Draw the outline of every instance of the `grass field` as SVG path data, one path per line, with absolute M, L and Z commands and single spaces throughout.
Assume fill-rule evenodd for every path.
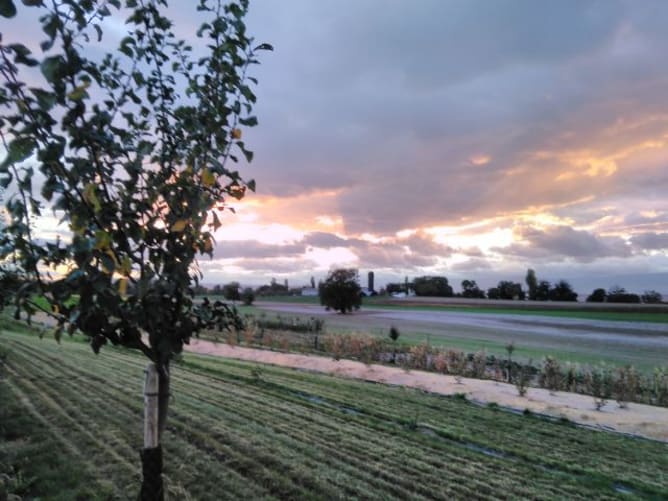
M 649 342 L 644 343 L 642 334 L 639 343 L 604 342 L 595 338 L 571 336 L 567 327 L 562 328 L 564 335 L 540 335 L 530 330 L 498 330 L 480 327 L 474 323 L 449 326 L 411 320 L 390 320 L 378 315 L 367 315 L 363 306 L 362 312 L 349 315 L 332 314 L 319 317 L 325 319 L 325 330 L 329 333 L 367 333 L 378 337 L 387 338 L 390 326 L 395 325 L 401 333 L 399 343 L 406 345 L 427 343 L 435 347 L 461 350 L 472 353 L 482 350 L 498 357 L 506 357 L 506 346 L 512 342 L 515 347 L 514 358 L 526 362 L 530 359 L 539 364 L 548 355 L 558 359 L 562 364 L 569 363 L 587 366 L 596 366 L 602 364 L 619 367 L 631 365 L 646 374 L 651 374 L 655 368 L 665 366 L 668 360 L 665 348 L 658 349 Z M 278 313 L 266 310 L 267 303 L 258 302 L 255 306 L 242 309 L 244 314 L 260 315 L 264 313 L 270 319 L 279 315 L 287 321 L 295 317 L 305 322 L 310 316 L 306 314 Z M 391 307 L 397 311 L 409 311 L 431 309 L 443 311 L 444 308 L 425 306 L 418 308 L 412 307 Z M 635 313 L 619 311 L 619 315 L 630 315 L 623 326 L 632 330 Z M 661 326 L 654 336 L 668 336 L 668 324 L 664 330 Z M 516 314 L 516 310 L 503 310 L 504 313 Z M 534 320 L 539 330 L 541 320 Z M 563 316 L 569 312 L 554 311 Z M 485 310 L 490 313 L 496 310 Z M 652 313 L 659 316 L 663 313 Z
M 529 499 L 664 499 L 668 497 L 668 445 L 579 427 L 566 422 L 552 422 L 530 415 L 517 415 L 491 407 L 480 407 L 460 399 L 440 397 L 418 391 L 188 354 L 173 369 L 172 408 L 164 443 L 166 456 L 165 473 L 171 499 Z M 49 339 L 3 330 L 0 334 L 0 474 L 6 490 L 28 498 L 55 499 L 128 499 L 136 497 L 140 479 L 138 450 L 141 444 L 142 382 L 145 359 L 129 351 L 110 348 L 95 357 L 86 344 L 67 340 L 60 345 Z
M 643 304 L 609 303 L 559 302 L 491 300 L 481 300 L 457 298 L 441 298 L 417 297 L 402 299 L 396 299 L 383 296 L 364 298 L 362 306 L 391 309 L 404 309 L 432 311 L 455 311 L 473 313 L 488 313 L 492 314 L 507 313 L 522 315 L 535 315 L 551 317 L 635 322 L 636 321 L 662 323 L 668 323 L 668 304 L 651 305 Z M 259 305 L 265 301 L 298 304 L 320 304 L 318 297 L 287 296 L 257 297 Z

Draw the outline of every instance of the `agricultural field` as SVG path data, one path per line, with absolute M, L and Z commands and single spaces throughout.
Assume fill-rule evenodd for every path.
M 508 307 L 503 309 L 498 300 L 483 308 L 479 304 L 456 302 L 397 305 L 398 301 L 380 306 L 371 301 L 359 311 L 348 315 L 327 312 L 318 304 L 266 302 L 259 301 L 250 313 L 307 319 L 313 317 L 324 319 L 327 332 L 367 333 L 375 336 L 386 337 L 392 324 L 402 333 L 398 342 L 413 345 L 427 342 L 430 346 L 459 349 L 471 353 L 481 350 L 497 356 L 504 356 L 506 346 L 513 342 L 517 359 L 539 361 L 549 355 L 561 361 L 592 366 L 603 363 L 615 366 L 631 365 L 649 374 L 657 367 L 665 366 L 668 359 L 668 316 L 663 305 L 610 305 L 607 312 L 581 303 L 567 307 L 562 303 L 541 305 L 541 310 L 522 302 L 523 310 L 514 303 L 506 301 Z
M 419 391 L 186 353 L 173 367 L 172 406 L 164 442 L 166 479 L 171 499 L 636 499 L 664 499 L 668 497 L 668 444 L 583 428 L 566 421 L 549 421 L 533 415 L 513 414 L 494 406 L 480 407 L 461 398 L 436 396 Z M 60 344 L 47 337 L 40 339 L 32 331 L 16 332 L 5 327 L 0 332 L 0 489 L 26 498 L 57 499 L 131 499 L 138 493 L 140 477 L 139 450 L 142 438 L 142 378 L 146 360 L 134 352 L 108 347 L 95 357 L 87 344 L 68 338 Z

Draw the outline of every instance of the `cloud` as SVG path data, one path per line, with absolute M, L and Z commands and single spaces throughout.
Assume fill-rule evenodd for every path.
M 251 258 L 258 259 L 293 257 L 301 256 L 305 250 L 305 246 L 300 243 L 281 245 L 275 245 L 263 243 L 253 240 L 244 240 L 242 241 L 223 241 L 216 244 L 213 257 L 217 259 Z
M 496 250 L 500 253 L 518 257 L 537 258 L 557 260 L 567 258 L 586 263 L 599 258 L 610 257 L 631 257 L 631 250 L 624 240 L 618 237 L 601 237 L 585 231 L 578 230 L 565 226 L 553 226 L 543 230 L 533 227 L 521 227 L 516 231 L 522 244 L 514 244 L 508 248 Z
M 668 68 L 658 63 L 668 51 L 668 3 L 607 0 L 543 2 L 520 0 L 509 2 L 438 0 L 380 0 L 327 2 L 255 0 L 251 2 L 248 29 L 258 42 L 271 42 L 276 48 L 249 71 L 259 79 L 256 109 L 260 127 L 243 130 L 245 143 L 256 153 L 252 165 L 239 165 L 241 176 L 257 180 L 258 194 L 249 194 L 219 232 L 214 261 L 206 262 L 206 271 L 220 277 L 223 267 L 245 276 L 294 275 L 343 258 L 362 268 L 381 269 L 385 276 L 453 270 L 499 276 L 520 269 L 519 281 L 529 259 L 557 276 L 576 262 L 581 273 L 608 273 L 616 268 L 661 271 L 668 268 L 664 251 L 668 232 L 668 169 L 668 102 L 665 97 Z M 196 23 L 192 13 L 178 11 L 179 33 L 187 37 Z M 15 22 L 31 45 L 35 33 Z M 118 24 L 110 27 L 108 40 L 121 37 Z
M 257 70 L 260 80 L 258 113 L 263 124 L 249 136 L 249 144 L 256 144 L 256 175 L 260 191 L 280 196 L 323 190 L 337 190 L 337 208 L 347 235 L 368 232 L 385 235 L 400 230 L 524 210 L 534 205 L 567 203 L 586 197 L 613 200 L 625 192 L 641 198 L 650 187 L 643 184 L 657 169 L 639 177 L 634 169 L 642 151 L 629 151 L 629 146 L 661 139 L 668 129 L 668 108 L 663 99 L 666 70 L 655 62 L 668 48 L 668 38 L 656 19 L 667 19 L 666 8 L 656 3 L 593 2 L 513 3 L 432 1 L 415 4 L 381 1 L 339 3 L 292 1 L 288 10 L 272 2 L 254 2 L 248 26 L 277 46 Z M 660 187 L 664 179 L 653 177 Z
M 668 232 L 664 233 L 643 233 L 632 237 L 631 242 L 634 246 L 642 250 L 661 250 L 668 249 Z

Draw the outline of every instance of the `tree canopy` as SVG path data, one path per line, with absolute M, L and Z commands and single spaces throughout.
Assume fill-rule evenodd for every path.
M 537 298 L 538 281 L 534 269 L 528 269 L 526 274 L 525 281 L 527 285 L 528 291 L 528 298 L 531 300 L 536 300 Z
M 12 192 L 6 203 L 11 220 L 3 236 L 2 255 L 19 265 L 27 280 L 17 304 L 29 314 L 39 308 L 30 298 L 38 293 L 51 304 L 49 311 L 58 321 L 57 337 L 67 325 L 88 335 L 96 352 L 106 341 L 140 349 L 153 361 L 165 361 L 187 341 L 195 326 L 189 288 L 199 277 L 196 256 L 213 254 L 213 232 L 221 226 L 219 214 L 256 185 L 229 166 L 243 158 L 249 162 L 253 157 L 242 140 L 242 128 L 254 126 L 258 121 L 251 113 L 255 97 L 246 77 L 248 66 L 257 62 L 255 51 L 271 47 L 264 45 L 254 46 L 243 25 L 247 0 L 224 4 L 202 0 L 197 7 L 211 18 L 196 32 L 210 52 L 196 59 L 188 43 L 175 37 L 172 21 L 164 16 L 166 1 L 125 1 L 127 33 L 116 50 L 95 61 L 90 46 L 103 40 L 102 21 L 122 6 L 120 0 L 97 3 L 64 0 L 51 3 L 23 2 L 38 9 L 44 36 L 39 55 L 20 42 L 3 41 L 0 53 L 3 80 L 0 101 L 3 106 L 1 137 L 8 154 L 0 165 L 0 184 Z M 59 220 L 65 236 L 46 242 L 35 235 L 31 221 L 49 208 Z M 5 15 L 15 12 L 12 2 L 3 0 Z M 42 76 L 41 86 L 33 83 L 37 69 Z
M 442 276 L 423 276 L 414 279 L 413 284 L 413 288 L 417 296 L 446 297 L 451 297 L 454 295 L 452 287 L 450 286 L 446 277 Z
M 500 281 L 496 287 L 488 289 L 487 296 L 490 299 L 509 299 L 507 300 L 517 299 L 521 300 L 525 299 L 525 293 L 522 289 L 521 284 L 510 281 Z
M 361 288 L 359 284 L 358 269 L 349 269 L 341 268 L 330 271 L 325 281 L 319 283 L 319 295 L 321 304 L 329 309 L 344 313 L 351 312 L 360 308 L 362 302 L 361 295 Z
M 478 298 L 482 299 L 485 298 L 485 292 L 479 288 L 478 283 L 474 280 L 470 280 L 466 279 L 461 282 L 462 291 L 461 296 L 467 298 Z

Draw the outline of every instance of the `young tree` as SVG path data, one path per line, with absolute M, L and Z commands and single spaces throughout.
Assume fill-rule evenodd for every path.
M 214 231 L 221 226 L 219 215 L 233 199 L 240 199 L 255 186 L 231 167 L 241 157 L 250 162 L 252 155 L 242 140 L 242 127 L 256 126 L 257 120 L 251 113 L 255 98 L 249 82 L 257 82 L 247 75 L 248 66 L 257 62 L 256 51 L 272 48 L 265 44 L 254 46 L 243 24 L 249 1 L 200 0 L 192 6 L 208 17 L 196 34 L 203 41 L 197 52 L 174 34 L 173 22 L 165 16 L 167 0 L 108 0 L 104 2 L 57 0 L 49 2 L 23 0 L 29 18 L 39 19 L 44 37 L 35 54 L 21 42 L 7 40 L 5 32 L 0 49 L 1 106 L 0 138 L 7 152 L 0 166 L 0 184 L 13 194 L 6 202 L 10 220 L 2 239 L 3 256 L 17 262 L 26 278 L 15 301 L 29 315 L 40 307 L 30 299 L 38 294 L 51 304 L 45 311 L 57 319 L 56 336 L 77 330 L 88 336 L 96 354 L 106 342 L 139 350 L 151 360 L 149 370 L 158 373 L 158 432 L 154 445 L 144 449 L 142 498 L 162 498 L 160 435 L 165 426 L 168 405 L 170 362 L 200 325 L 192 299 L 192 285 L 198 281 L 197 255 L 212 255 Z M 112 8 L 127 16 L 127 32 L 116 50 L 96 59 L 103 46 L 103 20 L 112 15 Z M 46 206 L 58 217 L 69 237 L 45 242 L 31 228 L 31 218 L 40 215 Z M 17 10 L 12 0 L 0 0 L 0 16 L 13 17 Z
M 359 285 L 357 269 L 336 269 L 329 272 L 325 282 L 320 282 L 319 287 L 320 303 L 328 309 L 333 309 L 344 314 L 360 308 L 361 304 L 361 289 Z

